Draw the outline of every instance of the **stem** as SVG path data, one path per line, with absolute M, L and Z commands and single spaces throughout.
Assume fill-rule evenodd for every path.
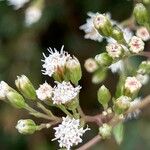
M 76 109 L 74 109 L 72 110 L 73 114 L 73 115 L 75 119 L 79 119 L 79 114 L 78 114 Z
M 73 118 L 73 115 L 62 105 L 61 105 L 56 106 L 61 109 L 64 113 L 72 118 Z
M 81 107 L 80 108 L 80 104 L 77 108 L 78 111 L 80 115 L 84 120 L 85 116 L 85 115 Z

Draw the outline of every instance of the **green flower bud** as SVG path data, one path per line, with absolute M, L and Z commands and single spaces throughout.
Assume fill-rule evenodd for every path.
M 94 25 L 94 26 L 98 31 L 101 35 L 106 36 L 107 36 L 107 37 L 112 35 L 112 25 L 108 18 L 107 17 L 107 16 L 97 13 L 97 14 L 93 21 Z
M 19 79 L 15 80 L 15 83 L 18 89 L 24 96 L 25 97 L 29 99 L 33 99 L 32 100 L 36 99 L 36 92 L 32 84 L 28 78 L 24 75 L 16 77 Z
M 109 102 L 111 98 L 111 94 L 109 90 L 104 86 L 104 85 L 100 87 L 97 93 L 97 95 L 99 103 L 103 105 L 104 109 L 107 109 L 108 105 L 108 101 Z
M 147 10 L 143 4 L 141 3 L 137 3 L 134 9 L 133 13 L 137 22 L 141 25 L 143 25 L 147 24 L 148 20 L 148 14 Z
M 19 133 L 24 134 L 32 134 L 36 131 L 37 127 L 34 121 L 30 119 L 24 119 L 26 120 L 20 119 L 22 120 L 19 120 L 16 126 L 16 130 L 17 129 Z
M 112 128 L 111 126 L 105 123 L 99 128 L 99 133 L 102 138 L 102 139 L 106 139 L 110 138 L 111 134 Z
M 121 31 L 122 30 L 117 27 L 115 27 L 114 29 L 113 27 L 112 36 L 118 43 L 122 44 L 126 43 L 124 37 L 123 32 Z
M 21 96 L 23 95 L 21 95 L 17 92 L 16 91 L 14 92 L 10 91 L 12 92 L 8 92 L 6 95 L 7 98 L 12 105 L 13 106 L 17 108 L 25 108 L 26 104 L 24 98 Z
M 122 96 L 118 98 L 114 103 L 114 107 L 113 108 L 115 112 L 115 113 L 120 114 L 122 114 L 129 109 L 131 100 L 131 98 L 126 96 Z
M 142 61 L 142 62 L 139 66 L 137 73 L 142 74 L 150 74 L 150 61 L 148 60 L 146 61 Z
M 66 64 L 66 70 L 67 76 L 72 83 L 77 85 L 80 79 L 81 79 L 82 73 L 80 63 L 76 57 L 72 57 L 74 58 L 69 59 Z
M 108 53 L 102 53 L 97 55 L 96 54 L 95 59 L 99 65 L 104 66 L 109 66 L 112 62 L 112 57 L 109 56 Z

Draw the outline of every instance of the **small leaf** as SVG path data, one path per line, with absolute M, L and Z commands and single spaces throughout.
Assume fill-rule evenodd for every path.
M 124 128 L 123 123 L 120 123 L 116 125 L 113 129 L 113 134 L 115 139 L 118 145 L 119 144 L 120 145 L 122 143 L 124 134 Z

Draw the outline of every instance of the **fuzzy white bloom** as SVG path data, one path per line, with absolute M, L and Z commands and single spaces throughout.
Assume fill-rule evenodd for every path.
M 86 23 L 79 27 L 81 31 L 82 29 L 85 33 L 85 34 L 84 38 L 87 39 L 91 39 L 92 40 L 101 42 L 103 39 L 103 38 L 98 32 L 95 28 L 93 22 L 94 19 L 96 15 L 96 13 L 88 12 L 87 14 L 90 18 L 89 17 L 86 21 Z
M 136 78 L 140 81 L 142 85 L 144 85 L 148 83 L 149 79 L 149 75 L 145 74 L 146 75 L 138 74 L 137 74 Z
M 9 92 L 10 88 L 8 84 L 6 82 L 2 81 L 0 83 L 0 99 L 4 100 L 6 96 L 7 93 Z
M 41 101 L 48 99 L 50 99 L 52 97 L 52 93 L 53 89 L 46 81 L 44 84 L 40 85 L 40 86 L 36 91 L 36 92 L 38 99 L 43 100 Z
M 57 72 L 57 70 L 62 70 L 65 66 L 68 59 L 70 59 L 70 55 L 62 49 L 64 49 L 64 47 L 63 45 L 60 52 L 58 52 L 54 47 L 54 52 L 51 48 L 47 50 L 50 52 L 50 53 L 48 57 L 44 54 L 43 54 L 45 59 L 43 60 L 41 60 L 45 63 L 42 65 L 45 70 L 42 70 L 44 75 L 49 75 L 50 77 L 54 74 L 53 73 Z
M 119 72 L 124 70 L 123 61 L 121 60 L 118 61 L 110 65 L 109 68 L 111 69 L 112 73 L 114 73 Z
M 137 29 L 136 34 L 136 35 L 144 41 L 146 41 L 150 39 L 150 34 L 146 27 L 141 27 Z
M 9 5 L 13 5 L 14 9 L 18 9 L 24 6 L 25 3 L 29 2 L 29 0 L 8 0 Z
M 110 43 L 106 46 L 106 50 L 108 53 L 112 58 L 116 58 L 120 57 L 120 56 L 122 53 L 122 46 L 120 44 L 116 43 Z
M 76 97 L 80 91 L 81 87 L 80 86 L 74 87 L 72 86 L 70 82 L 67 82 L 63 81 L 62 83 L 56 82 L 57 84 L 58 85 L 53 88 L 53 94 L 52 101 L 53 99 L 53 104 L 64 104 L 68 102 L 69 102 L 75 98 L 76 98 Z
M 42 14 L 42 10 L 39 8 L 35 6 L 30 6 L 30 7 L 26 9 L 25 14 L 25 22 L 27 26 L 29 26 L 33 24 L 34 23 L 35 23 L 41 18 Z
M 131 92 L 132 93 L 133 93 L 139 90 L 142 86 L 141 82 L 139 80 L 138 81 L 136 77 L 127 77 L 126 81 L 125 82 L 125 88 Z
M 134 36 L 133 36 L 130 41 L 129 45 L 130 47 L 130 51 L 134 53 L 138 53 L 144 50 L 144 45 L 145 45 L 141 38 Z
M 55 132 L 55 138 L 51 141 L 58 140 L 59 144 L 60 147 L 63 148 L 67 148 L 65 149 L 70 150 L 72 146 L 77 145 L 82 142 L 82 138 L 81 138 L 86 131 L 91 129 L 88 128 L 84 129 L 82 128 L 84 127 L 80 127 L 80 121 L 78 118 L 77 120 L 73 118 L 73 119 L 68 116 L 66 117 L 61 118 L 63 119 L 62 123 L 57 127 L 54 128 Z
M 133 32 L 128 28 L 122 28 L 122 33 L 123 31 L 124 38 L 127 43 L 129 43 L 129 42 L 133 36 Z
M 97 70 L 98 68 L 98 66 L 95 60 L 91 58 L 90 58 L 86 60 L 84 64 L 84 66 L 88 72 L 92 73 L 93 72 Z

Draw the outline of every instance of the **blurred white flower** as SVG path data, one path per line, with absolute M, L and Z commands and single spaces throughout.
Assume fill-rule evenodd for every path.
M 108 53 L 112 58 L 116 58 L 120 57 L 120 56 L 122 53 L 122 46 L 120 44 L 116 43 L 110 43 L 106 46 L 106 50 Z
M 64 104 L 68 102 L 69 102 L 75 98 L 76 98 L 76 97 L 80 91 L 81 87 L 80 86 L 74 87 L 72 86 L 70 82 L 67 82 L 63 81 L 62 83 L 56 82 L 57 84 L 58 85 L 53 88 L 53 97 L 52 95 L 53 104 Z
M 93 58 L 90 58 L 86 60 L 84 64 L 85 69 L 89 72 L 91 73 L 97 70 L 98 68 L 98 66 L 96 62 Z
M 29 26 L 33 24 L 34 23 L 35 23 L 41 18 L 42 14 L 42 9 L 39 8 L 35 6 L 30 6 L 30 7 L 26 9 L 25 14 L 25 22 L 27 26 Z
M 121 60 L 118 61 L 110 65 L 109 68 L 111 69 L 112 73 L 117 73 L 115 72 L 123 71 L 124 70 L 123 61 Z
M 10 88 L 8 84 L 6 82 L 2 81 L 0 83 L 0 99 L 4 100 L 6 96 L 7 93 L 9 92 Z
M 44 84 L 40 85 L 40 86 L 36 91 L 36 92 L 38 99 L 42 100 L 42 101 L 47 99 L 51 99 L 52 95 L 52 91 L 53 91 L 52 87 L 46 82 Z
M 127 77 L 126 81 L 125 82 L 125 88 L 131 92 L 132 93 L 136 92 L 137 91 L 141 88 L 142 85 L 140 81 L 135 77 Z
M 138 53 L 144 50 L 144 45 L 145 45 L 141 38 L 134 36 L 133 36 L 130 41 L 129 45 L 130 47 L 130 51 L 134 53 Z
M 59 53 L 54 47 L 54 50 L 50 49 L 52 48 L 48 49 L 48 50 L 50 53 L 48 57 L 43 54 L 45 59 L 43 60 L 41 60 L 45 63 L 42 65 L 45 70 L 42 70 L 44 75 L 47 75 L 51 77 L 53 74 L 54 73 L 58 71 L 56 70 L 62 70 L 65 66 L 68 59 L 70 59 L 70 55 L 62 49 L 64 49 L 64 47 L 63 45 L 61 49 Z
M 144 41 L 146 41 L 150 39 L 150 34 L 146 27 L 141 27 L 137 29 L 136 34 L 136 35 L 142 39 Z
M 127 43 L 129 43 L 129 42 L 133 36 L 133 32 L 128 28 L 122 28 L 122 33 L 123 31 L 124 38 Z
M 145 74 L 146 75 L 139 74 L 138 73 L 136 77 L 141 83 L 142 84 L 144 85 L 148 83 L 149 79 L 149 75 Z
M 81 138 L 86 131 L 91 129 L 88 128 L 84 129 L 82 128 L 84 127 L 80 127 L 80 121 L 78 118 L 77 120 L 73 118 L 71 118 L 67 116 L 68 117 L 63 117 L 63 121 L 62 122 L 59 126 L 54 128 L 55 132 L 55 138 L 51 141 L 58 140 L 59 144 L 60 147 L 62 148 L 66 148 L 67 150 L 71 150 L 71 147 L 75 145 L 77 145 L 82 142 L 82 138 Z
M 13 5 L 14 9 L 18 9 L 22 7 L 23 7 L 24 4 L 30 1 L 28 0 L 8 0 L 9 5 Z
M 91 39 L 92 40 L 101 42 L 103 39 L 103 38 L 98 32 L 95 28 L 93 22 L 94 19 L 96 15 L 96 13 L 88 12 L 87 14 L 90 18 L 89 17 L 86 21 L 86 23 L 79 27 L 81 31 L 82 29 L 85 33 L 85 34 L 84 38 L 87 39 Z

